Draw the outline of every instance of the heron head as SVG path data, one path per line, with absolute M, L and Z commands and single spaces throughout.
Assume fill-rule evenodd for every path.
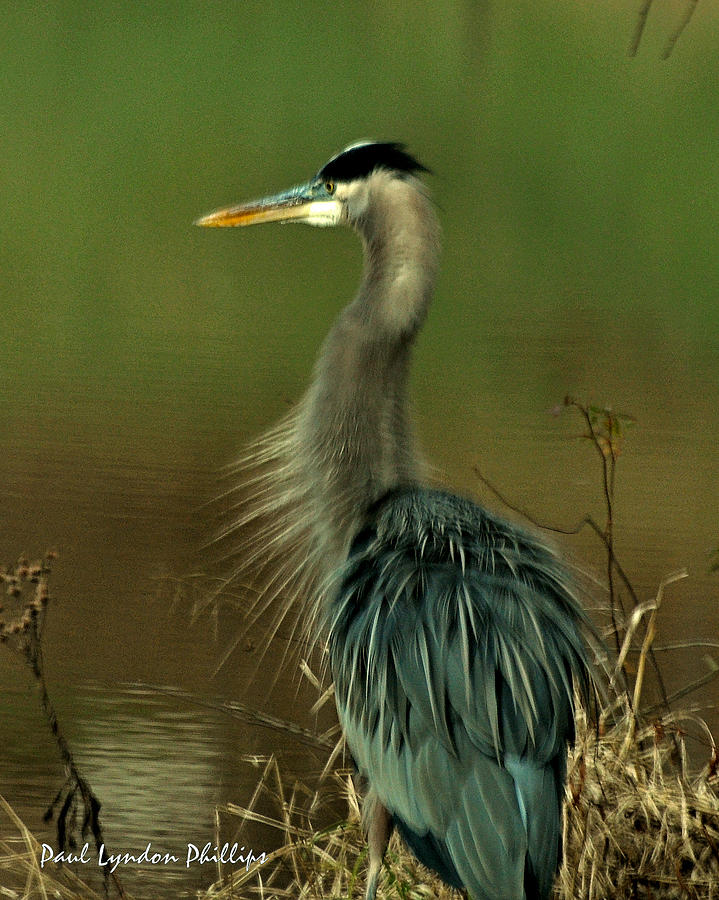
M 330 159 L 310 181 L 278 194 L 240 205 L 223 208 L 197 219 L 195 224 L 208 227 L 244 226 L 269 222 L 296 222 L 325 227 L 341 224 L 355 225 L 363 215 L 369 203 L 372 178 L 378 171 L 400 179 L 427 170 L 398 143 L 363 141 L 351 145 Z

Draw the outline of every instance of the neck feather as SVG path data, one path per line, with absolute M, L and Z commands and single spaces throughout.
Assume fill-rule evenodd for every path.
M 365 243 L 365 263 L 362 283 L 355 301 L 343 311 L 327 338 L 316 366 L 313 382 L 301 405 L 297 424 L 298 452 L 307 462 L 306 476 L 317 508 L 314 527 L 330 561 L 342 557 L 367 508 L 390 489 L 418 481 L 422 468 L 416 448 L 408 411 L 407 386 L 412 345 L 424 319 L 431 297 L 436 269 L 438 238 L 436 220 L 427 198 L 418 188 L 418 182 L 391 181 L 384 176 L 376 187 L 370 206 L 374 217 L 360 220 L 357 227 Z
M 218 590 L 249 597 L 248 621 L 268 620 L 267 645 L 280 630 L 316 640 L 324 594 L 320 587 L 343 559 L 368 507 L 388 490 L 420 480 L 423 467 L 416 451 L 407 404 L 407 384 L 412 346 L 431 299 L 438 253 L 438 228 L 430 203 L 415 180 L 400 181 L 378 172 L 370 178 L 372 195 L 364 205 L 371 214 L 355 216 L 356 228 L 364 242 L 365 264 L 361 287 L 354 302 L 344 310 L 331 330 L 316 364 L 313 382 L 303 400 L 284 420 L 248 448 L 233 470 L 238 486 L 225 495 L 229 518 L 216 539 L 229 568 Z

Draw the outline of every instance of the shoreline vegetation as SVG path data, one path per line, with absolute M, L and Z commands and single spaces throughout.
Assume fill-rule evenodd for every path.
M 580 708 L 576 744 L 570 753 L 563 826 L 564 860 L 555 885 L 556 900 L 602 900 L 606 898 L 719 898 L 719 758 L 713 738 L 695 710 L 691 707 L 644 721 L 632 711 L 627 694 L 614 694 L 600 709 L 598 728 Z M 259 866 L 218 864 L 213 885 L 195 895 L 198 900 L 300 899 L 363 898 L 367 851 L 361 827 L 359 795 L 337 745 L 315 786 L 291 779 L 275 757 L 247 759 L 260 773 L 254 795 L 247 808 L 229 804 L 217 809 L 218 821 L 234 820 L 238 834 L 249 821 L 272 826 L 278 833 L 278 845 Z M 41 865 L 43 848 L 6 801 L 0 797 L 0 882 L 10 896 L 30 900 L 43 897 L 65 900 L 94 900 L 106 896 L 102 887 L 92 888 L 83 879 L 83 866 Z M 380 884 L 381 897 L 393 900 L 448 899 L 459 896 L 423 869 L 395 836 L 390 844 Z M 710 751 L 701 772 L 691 774 L 687 758 L 687 727 L 704 730 Z M 347 818 L 322 827 L 341 801 L 347 804 Z M 115 895 L 138 900 L 144 896 L 123 890 Z M 258 805 L 275 810 L 274 816 L 258 812 Z
M 719 665 L 707 654 L 707 675 L 668 696 L 653 650 L 664 593 L 686 573 L 668 574 L 651 600 L 640 602 L 616 555 L 613 536 L 615 475 L 630 417 L 565 398 L 564 408 L 579 414 L 584 426 L 582 435 L 599 455 L 605 523 L 585 517 L 573 531 L 589 526 L 605 549 L 607 595 L 605 637 L 609 648 L 597 647 L 597 667 L 606 689 L 592 714 L 578 706 L 576 743 L 570 752 L 563 821 L 564 860 L 555 884 L 556 900 L 601 900 L 612 898 L 719 900 L 719 753 L 712 732 L 685 696 L 718 675 Z M 216 810 L 218 847 L 221 829 L 231 829 L 239 843 L 246 823 L 268 825 L 277 832 L 276 848 L 259 863 L 217 852 L 214 884 L 191 895 L 198 900 L 235 900 L 295 898 L 318 900 L 363 898 L 367 858 L 360 820 L 360 800 L 344 755 L 342 741 L 303 733 L 299 737 L 325 751 L 326 764 L 314 783 L 294 779 L 275 756 L 246 758 L 259 772 L 255 792 L 245 808 L 228 803 Z M 0 572 L 6 595 L 0 614 L 0 643 L 22 654 L 39 686 L 41 703 L 65 767 L 66 779 L 44 817 L 56 824 L 56 853 L 76 853 L 93 842 L 109 858 L 113 848 L 105 850 L 98 799 L 83 776 L 64 737 L 45 684 L 42 651 L 43 622 L 50 599 L 49 580 L 55 555 L 52 551 L 35 564 L 23 556 L 13 568 Z M 86 884 L 83 860 L 75 866 L 56 864 L 6 800 L 0 797 L 0 895 L 20 899 L 94 900 L 109 896 L 139 900 L 143 895 L 126 891 L 119 867 L 106 867 L 97 887 Z M 394 835 L 381 873 L 380 894 L 386 900 L 447 899 L 460 896 L 427 873 Z M 239 711 L 290 741 L 298 739 L 298 727 L 244 707 Z M 698 771 L 691 771 L 687 740 L 699 740 Z M 645 699 L 650 673 L 660 702 Z M 477 472 L 484 484 L 516 513 L 520 512 Z M 317 707 L 331 701 L 331 691 L 323 690 Z M 318 688 L 322 687 L 304 663 L 303 672 Z M 237 704 L 227 704 L 227 713 L 238 715 Z

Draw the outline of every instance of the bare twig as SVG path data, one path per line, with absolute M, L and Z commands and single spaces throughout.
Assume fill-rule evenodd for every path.
M 134 682 L 129 686 L 138 687 L 182 700 L 204 708 L 220 711 L 238 720 L 293 736 L 299 741 L 316 749 L 328 750 L 334 747 L 335 741 L 287 720 L 279 718 L 257 710 L 240 702 L 219 700 L 199 696 L 176 687 L 139 682 Z
M 638 14 L 635 30 L 628 50 L 629 56 L 633 57 L 637 54 L 646 24 L 648 16 L 653 0 L 644 0 Z
M 665 60 L 670 57 L 680 37 L 689 24 L 698 5 L 698 0 L 685 0 L 685 7 L 683 16 L 679 23 L 668 39 L 660 57 Z M 636 56 L 642 39 L 653 0 L 644 0 L 638 13 L 634 32 L 627 53 L 632 57 Z
M 52 561 L 57 555 L 52 551 L 46 554 L 44 560 L 31 564 L 23 554 L 13 569 L 0 572 L 0 579 L 7 587 L 7 593 L 17 608 L 17 614 L 8 621 L 0 622 L 0 641 L 21 653 L 29 666 L 39 687 L 41 705 L 60 754 L 65 771 L 65 781 L 43 816 L 47 823 L 53 819 L 58 808 L 56 827 L 58 849 L 61 853 L 74 845 L 77 816 L 81 812 L 80 834 L 84 837 L 89 833 L 93 837 L 98 854 L 105 841 L 99 817 L 101 804 L 77 766 L 72 752 L 60 728 L 55 708 L 50 698 L 44 673 L 44 661 L 42 643 L 42 633 L 49 601 L 49 579 Z M 104 866 L 103 873 L 106 883 L 111 879 L 121 900 L 126 896 L 118 875 Z
M 612 674 L 612 684 L 620 673 L 625 684 L 627 701 L 632 705 L 634 692 L 630 693 L 625 662 L 631 647 L 634 631 L 639 626 L 647 628 L 642 612 L 646 611 L 640 602 L 628 576 L 617 557 L 614 544 L 614 505 L 617 461 L 621 454 L 625 427 L 634 423 L 632 416 L 603 407 L 591 406 L 569 396 L 564 399 L 564 406 L 577 410 L 584 422 L 586 430 L 581 436 L 590 441 L 600 459 L 603 498 L 605 510 L 605 522 L 603 527 L 588 514 L 574 528 L 562 528 L 540 522 L 525 510 L 510 502 L 475 465 L 473 471 L 486 487 L 508 508 L 519 514 L 537 527 L 559 534 L 577 534 L 587 525 L 603 544 L 606 555 L 605 572 L 609 596 L 609 612 L 620 671 Z M 665 710 L 670 711 L 666 688 L 655 654 L 651 639 L 646 645 L 648 659 L 652 665 Z M 622 590 L 628 594 L 632 605 L 632 614 L 628 617 L 621 595 Z
M 616 593 L 614 577 L 616 556 L 613 541 L 615 470 L 621 436 L 621 418 L 608 409 L 598 410 L 569 397 L 565 397 L 564 406 L 575 408 L 583 418 L 587 427 L 586 437 L 595 448 L 601 460 L 603 488 L 606 518 L 604 532 L 604 542 L 607 550 L 606 573 L 609 596 L 609 609 L 617 651 L 620 651 L 621 642 L 616 616 L 616 609 L 618 603 L 624 618 L 625 612 L 621 600 Z M 598 414 L 601 414 L 601 425 L 598 424 Z
M 658 703 L 644 710 L 646 716 L 650 717 L 667 704 L 672 704 L 703 686 L 709 683 L 719 675 L 719 666 L 711 656 L 707 655 L 703 658 L 709 670 L 706 674 L 668 696 Z
M 698 5 L 698 0 L 686 0 L 684 16 L 675 30 L 669 37 L 662 53 L 662 59 L 668 59 L 672 53 L 677 42 L 688 25 L 691 20 Z

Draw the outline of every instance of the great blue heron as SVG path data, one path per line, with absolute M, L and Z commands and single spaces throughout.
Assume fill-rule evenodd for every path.
M 398 143 L 360 142 L 332 157 L 309 182 L 267 199 L 217 211 L 198 220 L 198 225 L 224 226 L 291 221 L 323 226 L 347 224 L 361 236 L 365 268 L 357 296 L 341 313 L 321 350 L 310 389 L 292 414 L 257 444 L 246 465 L 258 466 L 247 507 L 227 534 L 255 522 L 263 530 L 251 556 L 267 573 L 257 615 L 291 585 L 295 596 L 313 602 L 316 634 L 327 636 L 338 714 L 349 751 L 367 787 L 363 810 L 370 857 L 366 898 L 374 898 L 389 836 L 395 826 L 417 857 L 451 886 L 464 889 L 476 900 L 548 899 L 560 857 L 560 824 L 568 742 L 573 739 L 573 684 L 589 694 L 593 678 L 583 631 L 586 621 L 567 570 L 544 542 L 468 500 L 428 486 L 414 442 L 407 409 L 407 380 L 412 346 L 428 310 L 437 271 L 439 230 L 434 208 L 418 175 L 427 170 Z

